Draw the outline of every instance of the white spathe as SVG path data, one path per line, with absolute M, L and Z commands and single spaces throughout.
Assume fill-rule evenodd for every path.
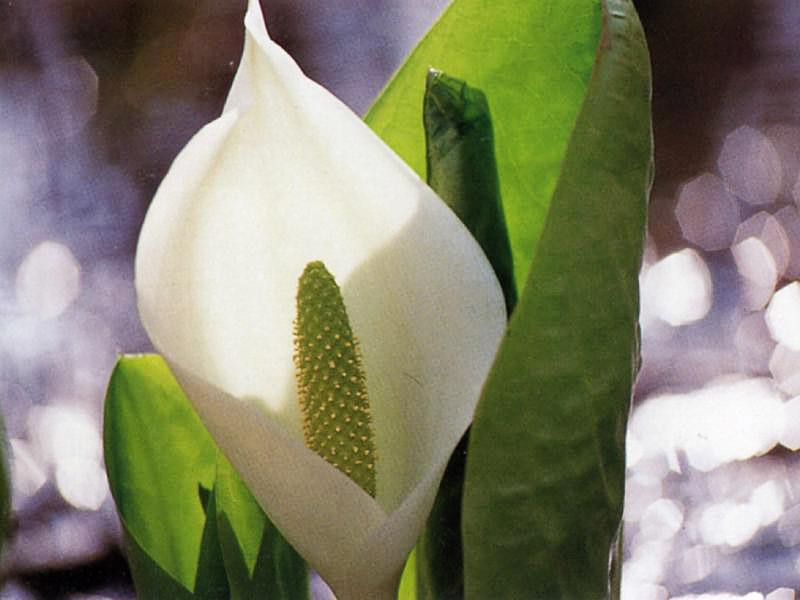
M 441 200 L 356 116 L 328 92 L 304 76 L 292 59 L 268 37 L 257 0 L 249 1 L 244 53 L 222 116 L 202 129 L 177 157 L 152 202 L 141 233 L 136 260 L 136 283 L 141 319 L 156 348 L 164 355 L 215 439 L 235 465 L 273 522 L 342 599 L 392 596 L 407 555 L 424 525 L 449 455 L 467 427 L 506 324 L 503 296 L 491 267 L 474 239 Z M 352 326 L 361 346 L 375 433 L 377 494 L 374 499 L 304 445 L 292 354 L 297 281 L 307 263 L 321 259 L 340 284 Z

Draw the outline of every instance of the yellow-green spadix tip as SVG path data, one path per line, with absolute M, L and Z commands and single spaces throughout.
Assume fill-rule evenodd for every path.
M 321 261 L 314 261 L 307 265 L 299 279 L 297 295 L 297 317 L 295 323 L 295 360 L 299 400 L 303 416 L 304 437 L 306 445 L 348 476 L 374 498 L 376 490 L 375 465 L 376 458 L 365 375 L 361 364 L 360 351 L 351 327 L 340 290 L 334 278 Z

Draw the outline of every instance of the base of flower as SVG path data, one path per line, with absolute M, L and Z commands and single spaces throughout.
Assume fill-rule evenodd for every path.
M 374 587 L 366 588 L 363 581 L 343 581 L 335 583 L 329 583 L 329 586 L 334 593 L 337 600 L 397 600 L 398 593 L 402 571 L 394 576 L 385 581 L 378 587 Z

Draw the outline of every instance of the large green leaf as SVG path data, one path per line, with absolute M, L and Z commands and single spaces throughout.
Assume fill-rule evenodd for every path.
M 491 101 L 497 152 L 497 162 L 514 260 L 516 281 L 524 281 L 565 156 L 569 139 L 586 92 L 599 39 L 601 18 L 599 0 L 573 0 L 566 2 L 551 0 L 454 0 L 386 88 L 365 118 L 370 126 L 423 177 L 425 166 L 425 150 L 420 107 L 428 68 L 435 67 L 484 91 Z
M 644 236 L 646 205 L 651 176 L 650 85 L 648 55 L 640 23 L 629 0 L 603 0 L 603 29 L 594 70 L 569 142 L 527 282 L 485 387 L 473 425 L 467 463 L 463 511 L 466 598 L 601 598 L 609 595 L 609 555 L 621 520 L 624 484 L 624 437 L 637 354 L 638 273 Z M 508 85 L 524 96 L 525 86 Z M 571 38 L 565 29 L 558 34 Z M 537 119 L 535 112 L 524 119 Z
M 141 597 L 173 597 L 218 598 L 227 595 L 227 585 L 216 533 L 215 504 L 212 492 L 216 469 L 216 447 L 163 360 L 155 355 L 121 357 L 110 380 L 105 407 L 104 437 L 105 459 L 110 485 L 129 543 L 130 560 L 135 583 Z
M 295 600 L 308 599 L 310 592 L 307 568 L 303 560 L 281 535 L 268 519 L 230 463 L 219 453 L 215 492 L 217 503 L 217 518 L 221 547 L 229 583 L 232 600 L 248 600 L 252 598 L 267 598 L 277 600 Z

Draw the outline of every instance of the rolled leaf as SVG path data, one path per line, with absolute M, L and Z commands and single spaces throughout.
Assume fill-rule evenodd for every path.
M 508 315 L 512 313 L 517 297 L 513 268 L 513 262 L 500 192 L 495 156 L 492 120 L 487 99 L 482 91 L 433 68 L 427 76 L 423 107 L 423 118 L 425 127 L 427 180 L 432 189 L 443 199 L 470 231 L 487 256 L 503 289 Z
M 464 223 L 484 250 L 502 286 L 508 314 L 512 312 L 517 299 L 511 255 L 500 195 L 494 152 L 494 140 L 488 102 L 483 92 L 439 71 L 431 70 L 428 74 L 423 105 L 423 114 L 426 137 L 427 182 Z M 463 569 L 461 527 L 461 503 L 468 434 L 466 434 L 451 457 L 425 530 L 418 545 L 417 554 L 418 592 L 420 598 L 441 599 L 463 597 Z

